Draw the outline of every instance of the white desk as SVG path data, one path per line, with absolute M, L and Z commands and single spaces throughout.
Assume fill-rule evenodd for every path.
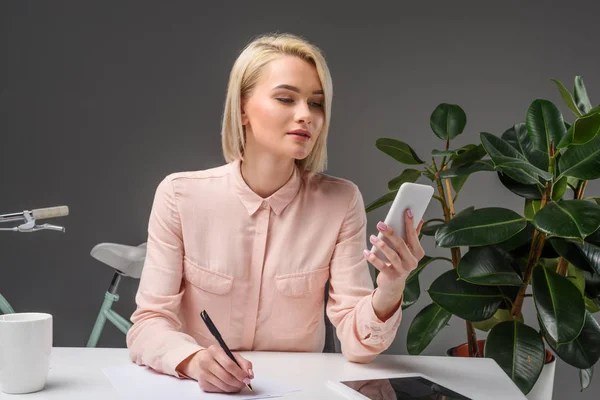
M 326 385 L 329 379 L 366 379 L 388 377 L 398 373 L 413 373 L 426 375 L 448 388 L 460 391 L 475 400 L 526 399 L 519 390 L 492 359 L 471 359 L 448 357 L 406 356 L 381 355 L 370 364 L 357 364 L 349 362 L 340 354 L 251 352 L 242 354 L 252 362 L 255 374 L 265 374 L 271 379 L 302 390 L 287 394 L 284 399 L 345 399 Z M 53 348 L 47 384 L 43 391 L 25 395 L 8 395 L 0 392 L 0 399 L 45 400 L 104 400 L 121 398 L 103 373 L 102 368 L 130 363 L 127 349 L 87 348 Z

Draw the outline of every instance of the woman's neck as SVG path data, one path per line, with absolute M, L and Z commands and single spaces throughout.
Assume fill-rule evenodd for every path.
M 241 173 L 244 180 L 251 189 L 253 191 L 262 198 L 267 198 L 277 191 L 288 182 L 294 172 L 295 164 L 294 159 L 281 160 L 277 160 L 267 157 L 253 157 L 245 154 L 244 159 L 241 163 Z

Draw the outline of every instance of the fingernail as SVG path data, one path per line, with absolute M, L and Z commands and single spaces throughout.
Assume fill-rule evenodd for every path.
M 379 241 L 379 238 L 374 235 L 371 235 L 370 238 L 372 243 L 375 243 Z
M 377 228 L 382 231 L 385 231 L 387 229 L 387 225 L 384 223 L 380 221 L 377 225 Z
M 371 254 L 370 251 L 366 250 L 363 250 L 363 253 L 366 258 L 369 258 L 370 254 Z
M 248 384 L 252 381 L 248 378 L 244 378 L 243 382 L 246 384 Z
M 254 378 L 254 374 L 252 369 L 249 369 L 248 372 L 251 378 Z
M 412 209 L 407 209 L 407 213 L 409 217 L 409 218 L 413 218 L 413 214 L 411 210 Z

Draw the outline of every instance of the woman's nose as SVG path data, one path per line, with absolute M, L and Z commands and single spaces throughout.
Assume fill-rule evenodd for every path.
M 309 124 L 312 122 L 312 118 L 310 110 L 308 104 L 303 104 L 305 105 L 299 105 L 297 110 L 296 113 L 296 121 L 300 123 L 301 122 Z

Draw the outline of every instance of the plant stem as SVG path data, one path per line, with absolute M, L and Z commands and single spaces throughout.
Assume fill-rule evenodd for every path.
M 579 200 L 583 199 L 584 192 L 587 185 L 588 180 L 580 180 L 574 194 L 574 198 Z
M 540 256 L 544 245 L 546 235 L 536 229 L 533 235 L 532 244 L 530 250 L 523 284 L 520 288 L 511 311 L 513 318 L 518 319 L 521 313 L 522 308 L 527 288 L 531 279 L 533 268 L 535 267 Z
M 534 231 L 526 268 L 523 284 L 520 288 L 512 308 L 511 313 L 514 319 L 518 319 L 520 316 L 527 288 L 531 279 L 533 268 L 536 266 L 542 252 L 545 242 L 546 234 L 541 232 L 536 229 Z M 540 207 L 540 211 L 551 199 L 550 194 L 552 189 L 548 182 L 546 186 Z
M 560 257 L 556 272 L 560 275 L 566 277 L 568 270 L 568 262 L 564 257 Z
M 436 180 L 439 194 L 443 201 L 442 205 L 446 222 L 450 221 L 455 215 L 450 183 L 448 179 L 445 179 L 447 194 L 444 189 L 441 178 L 439 178 L 439 174 L 436 173 Z M 467 338 L 469 357 L 483 357 L 479 352 L 478 342 L 476 333 L 471 321 L 466 320 Z M 456 269 L 461 258 L 460 247 L 451 247 L 452 262 L 454 269 Z M 448 169 L 446 165 L 443 165 L 442 170 Z M 445 148 L 448 149 L 448 141 Z M 449 202 L 445 202 L 447 198 Z

